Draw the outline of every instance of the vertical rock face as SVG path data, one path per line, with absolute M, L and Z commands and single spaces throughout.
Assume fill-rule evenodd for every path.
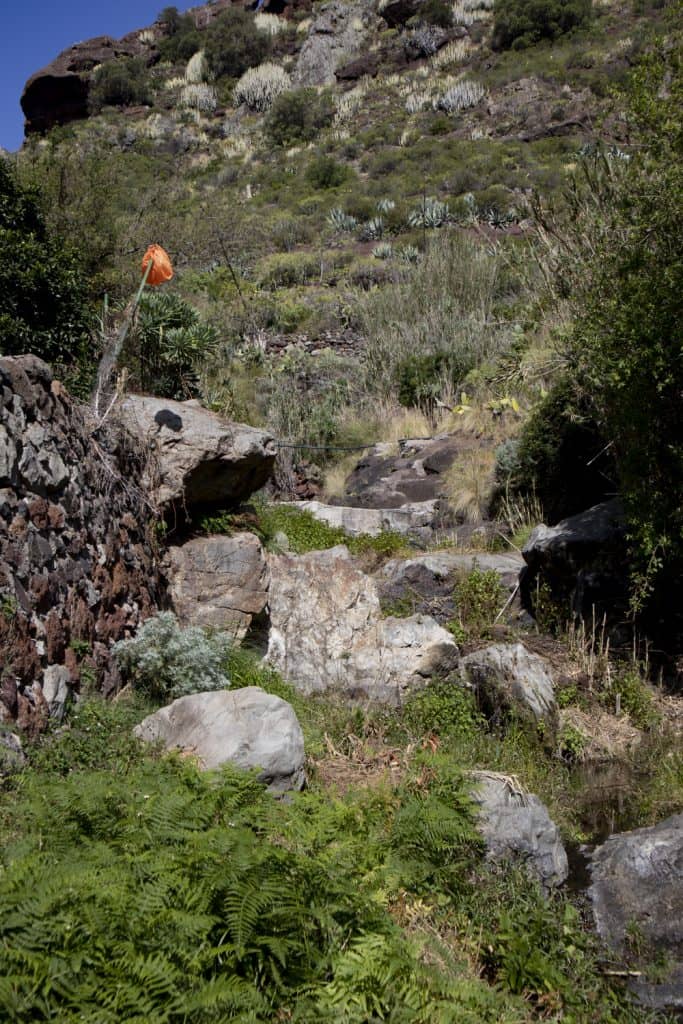
M 138 485 L 140 459 L 120 430 L 99 431 L 94 439 L 84 413 L 52 377 L 47 365 L 33 356 L 0 359 L 0 719 L 17 720 L 23 727 L 40 728 L 50 712 L 59 716 L 70 692 L 87 682 L 110 692 L 118 683 L 109 661 L 110 645 L 131 631 L 157 607 L 162 587 L 148 525 L 152 519 L 142 491 Z

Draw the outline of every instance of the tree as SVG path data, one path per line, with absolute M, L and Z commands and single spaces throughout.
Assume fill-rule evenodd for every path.
M 592 12 L 592 0 L 495 0 L 494 13 L 493 48 L 500 50 L 511 48 L 520 49 L 534 45 L 543 39 L 554 40 L 560 36 L 588 22 Z
M 37 191 L 21 185 L 8 162 L 0 159 L 0 354 L 11 355 L 31 352 L 50 362 L 70 366 L 88 359 L 90 314 L 81 259 L 58 237 L 49 233 L 42 215 Z
M 586 403 L 612 456 L 627 516 L 632 553 L 633 611 L 645 609 L 656 628 L 672 620 L 671 611 L 680 613 L 680 593 L 675 601 L 683 569 L 683 252 L 681 240 L 683 217 L 683 87 L 681 33 L 676 32 L 645 58 L 633 75 L 626 105 L 632 136 L 631 153 L 602 152 L 584 166 L 582 178 L 569 193 L 569 216 L 562 228 L 548 215 L 540 214 L 541 229 L 559 251 L 556 285 L 573 306 L 573 326 L 565 343 L 566 375 Z M 675 642 L 669 634 L 667 649 Z
M 270 35 L 257 29 L 253 15 L 242 8 L 234 7 L 225 11 L 215 22 L 208 31 L 205 46 L 205 51 L 208 64 L 215 77 L 227 76 L 233 78 L 238 78 L 248 69 L 261 63 L 270 52 Z

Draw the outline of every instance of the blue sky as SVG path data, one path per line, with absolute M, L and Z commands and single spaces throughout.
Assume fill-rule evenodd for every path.
M 151 24 L 162 9 L 169 4 L 168 0 L 111 0 L 101 3 L 83 0 L 0 0 L 1 11 L 0 16 L 0 146 L 11 151 L 17 149 L 23 140 L 23 118 L 20 106 L 20 98 L 26 78 L 48 63 L 61 51 L 77 41 L 104 34 L 119 37 L 134 29 Z M 175 6 L 184 11 L 191 5 L 177 2 Z

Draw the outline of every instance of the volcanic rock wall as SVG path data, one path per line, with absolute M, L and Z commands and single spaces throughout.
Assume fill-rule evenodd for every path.
M 138 483 L 142 457 L 120 427 L 104 427 L 94 433 L 86 411 L 76 404 L 42 361 L 30 355 L 15 358 L 0 358 L 0 719 L 17 720 L 24 728 L 39 729 L 51 711 L 58 713 L 69 691 L 89 686 L 111 693 L 119 682 L 109 658 L 110 646 L 157 608 L 163 589 L 149 525 L 152 518 Z

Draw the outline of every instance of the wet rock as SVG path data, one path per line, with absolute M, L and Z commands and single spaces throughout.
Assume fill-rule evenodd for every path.
M 683 1010 L 683 813 L 666 819 L 655 826 L 613 835 L 593 853 L 590 866 L 592 881 L 589 891 L 597 930 L 607 945 L 618 954 L 627 956 L 636 941 L 649 964 L 662 957 L 667 967 L 656 970 L 659 976 L 656 981 L 648 979 L 646 972 L 632 983 L 640 1002 L 655 1009 L 673 1008 Z
M 175 750 L 197 759 L 203 769 L 216 769 L 227 762 L 244 769 L 260 769 L 260 778 L 267 783 L 270 791 L 278 793 L 293 789 L 301 789 L 304 783 L 304 739 L 295 712 L 287 702 L 256 687 L 247 687 L 242 689 L 205 692 L 182 697 L 144 719 L 134 730 L 136 737 L 148 742 L 162 742 L 167 750 Z
M 461 659 L 459 669 L 462 678 L 475 692 L 479 704 L 488 719 L 496 724 L 511 715 L 529 720 L 533 723 L 543 721 L 556 729 L 558 713 L 553 676 L 548 663 L 538 655 L 530 652 L 520 643 L 512 644 L 495 644 L 469 654 Z
M 119 408 L 119 415 L 147 452 L 152 451 L 154 457 L 146 470 L 149 490 L 157 504 L 164 509 L 173 507 L 178 515 L 197 508 L 222 507 L 238 504 L 264 485 L 272 472 L 276 452 L 271 435 L 263 430 L 227 421 L 194 402 L 180 402 L 147 396 L 127 396 Z
M 557 827 L 550 817 L 545 806 L 536 795 L 526 792 L 513 777 L 489 771 L 475 771 L 470 773 L 475 783 L 472 792 L 473 799 L 479 806 L 479 824 L 486 843 L 487 857 L 492 861 L 521 860 L 531 874 L 547 888 L 557 887 L 566 880 L 568 873 L 568 861 Z
M 182 545 L 169 548 L 169 593 L 174 610 L 181 624 L 207 627 L 231 633 L 238 639 L 243 638 L 254 619 L 264 611 L 268 597 L 269 574 L 262 546 L 257 537 L 248 533 L 240 533 L 234 536 L 216 536 L 194 539 Z
M 298 556 L 271 556 L 270 633 L 267 658 L 296 688 L 305 693 L 332 691 L 353 699 L 370 700 L 397 705 L 412 690 L 422 687 L 433 674 L 452 670 L 457 659 L 457 648 L 450 634 L 429 617 L 419 615 L 404 619 L 382 618 L 375 582 L 351 563 L 347 548 L 339 547 Z

